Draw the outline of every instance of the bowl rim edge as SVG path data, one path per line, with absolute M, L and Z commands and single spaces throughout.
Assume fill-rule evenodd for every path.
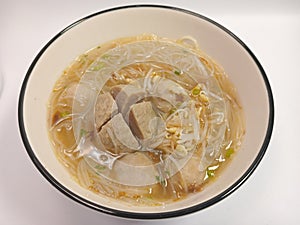
M 264 70 L 260 63 L 252 51 L 247 47 L 245 43 L 229 30 L 220 24 L 209 18 L 198 13 L 192 11 L 177 7 L 165 5 L 147 4 L 140 4 L 136 5 L 127 5 L 110 8 L 93 13 L 78 20 L 66 27 L 47 42 L 35 57 L 26 73 L 25 77 L 23 81 L 19 95 L 18 108 L 18 120 L 19 130 L 23 143 L 28 154 L 34 165 L 45 178 L 58 190 L 76 202 L 106 214 L 121 217 L 135 219 L 157 219 L 177 217 L 197 212 L 219 202 L 231 194 L 236 190 L 247 180 L 257 167 L 265 154 L 271 139 L 274 123 L 274 101 L 270 83 Z M 28 80 L 36 64 L 49 46 L 62 35 L 75 26 L 95 16 L 109 12 L 126 9 L 128 8 L 158 8 L 179 11 L 202 19 L 216 26 L 228 34 L 243 47 L 250 56 L 258 68 L 263 79 L 268 94 L 269 108 L 269 116 L 268 125 L 262 146 L 261 147 L 257 156 L 245 173 L 233 184 L 220 194 L 202 203 L 189 207 L 177 210 L 166 212 L 145 213 L 133 212 L 129 212 L 106 207 L 92 202 L 77 195 L 61 184 L 51 175 L 39 161 L 34 152 L 27 137 L 24 122 L 23 113 L 24 99 Z

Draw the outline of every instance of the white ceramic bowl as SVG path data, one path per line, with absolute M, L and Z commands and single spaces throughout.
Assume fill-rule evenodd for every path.
M 201 15 L 181 9 L 163 6 L 140 5 L 120 7 L 93 14 L 74 23 L 66 28 L 49 41 L 32 62 L 24 80 L 19 99 L 19 123 L 21 135 L 27 151 L 33 162 L 46 179 L 60 191 L 74 200 L 99 211 L 123 217 L 134 218 L 163 218 L 183 215 L 200 210 L 221 200 L 233 192 L 249 177 L 263 157 L 271 137 L 274 117 L 273 99 L 270 86 L 265 73 L 255 56 L 244 43 L 228 30 L 219 24 Z M 130 207 L 117 201 L 109 200 L 84 189 L 71 179 L 68 173 L 59 162 L 53 152 L 47 133 L 47 102 L 55 82 L 64 70 L 77 56 L 102 43 L 122 37 L 138 35 L 144 33 L 153 33 L 159 36 L 176 39 L 186 35 L 193 36 L 198 42 L 203 50 L 210 56 L 222 65 L 237 89 L 244 109 L 246 120 L 246 135 L 241 148 L 228 167 L 217 180 L 205 189 L 189 198 L 170 204 L 165 207 Z

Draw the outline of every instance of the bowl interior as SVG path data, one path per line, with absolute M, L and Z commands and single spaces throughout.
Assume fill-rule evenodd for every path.
M 127 7 L 96 14 L 70 26 L 50 41 L 36 58 L 28 72 L 23 90 L 23 100 L 22 109 L 23 127 L 27 141 L 26 146 L 29 153 L 37 166 L 48 179 L 55 179 L 52 183 L 78 200 L 82 198 L 84 203 L 96 208 L 111 212 L 111 209 L 136 213 L 161 213 L 184 209 L 195 206 L 203 207 L 212 199 L 220 199 L 236 187 L 248 174 L 262 152 L 269 126 L 270 112 L 269 93 L 267 89 L 263 72 L 255 59 L 245 46 L 229 33 L 206 18 L 181 10 L 162 7 Z M 54 84 L 65 68 L 79 55 L 92 48 L 108 41 L 122 37 L 139 35 L 145 33 L 152 33 L 162 37 L 177 39 L 183 36 L 190 35 L 196 39 L 203 50 L 223 67 L 236 87 L 243 106 L 246 119 L 246 135 L 241 148 L 230 164 L 218 179 L 204 190 L 187 199 L 162 207 L 133 207 L 92 193 L 82 188 L 70 178 L 69 174 L 58 161 L 53 152 L 47 133 L 47 103 Z

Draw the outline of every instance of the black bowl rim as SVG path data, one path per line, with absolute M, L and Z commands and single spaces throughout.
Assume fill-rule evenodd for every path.
M 19 128 L 23 143 L 29 156 L 34 164 L 43 176 L 57 189 L 65 195 L 77 202 L 88 207 L 107 214 L 125 218 L 140 219 L 157 219 L 177 217 L 193 213 L 208 207 L 220 201 L 228 196 L 236 190 L 247 180 L 257 167 L 264 155 L 266 151 L 270 141 L 273 129 L 274 121 L 274 102 L 271 87 L 266 74 L 263 68 L 256 57 L 248 47 L 238 37 L 225 27 L 203 15 L 184 9 L 172 6 L 144 4 L 140 4 L 138 5 L 129 5 L 116 7 L 100 11 L 87 16 L 75 22 L 68 26 L 56 35 L 42 48 L 33 61 L 29 68 L 23 81 L 19 96 L 18 109 L 18 116 Z M 267 131 L 261 148 L 257 156 L 248 169 L 234 184 L 218 195 L 202 203 L 186 208 L 167 212 L 145 213 L 129 212 L 106 207 L 87 200 L 79 196 L 58 182 L 39 161 L 34 152 L 27 137 L 24 124 L 23 112 L 24 98 L 28 80 L 37 62 L 49 46 L 62 35 L 78 24 L 95 16 L 109 12 L 126 9 L 129 8 L 158 8 L 182 12 L 196 17 L 206 21 L 214 25 L 224 31 L 237 41 L 248 53 L 259 69 L 265 84 L 268 95 L 269 105 L 269 117 Z

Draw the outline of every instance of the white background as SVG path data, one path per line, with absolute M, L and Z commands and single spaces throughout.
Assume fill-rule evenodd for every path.
M 114 224 L 162 224 L 166 225 L 185 224 L 233 224 L 273 224 L 300 224 L 300 150 L 299 146 L 300 104 L 300 70 L 300 1 L 295 0 L 275 1 L 241 1 L 237 0 L 205 1 L 198 0 L 174 1 L 104 1 L 96 0 L 92 1 L 84 0 L 78 1 L 72 0 L 32 1 L 0 0 L 0 77 L 3 88 L 0 94 L 0 225 L 21 224 L 27 225 L 41 224 L 45 225 Z M 80 205 L 66 197 L 58 191 L 39 173 L 30 160 L 22 143 L 18 129 L 17 114 L 18 97 L 22 81 L 32 61 L 41 48 L 56 34 L 68 25 L 81 18 L 95 12 L 115 6 L 126 5 L 136 3 L 152 3 L 177 6 L 202 14 L 220 23 L 229 29 L 244 41 L 257 57 L 266 71 L 273 91 L 275 103 L 275 122 L 273 134 L 268 150 L 262 161 L 252 176 L 238 190 L 221 202 L 202 211 L 183 217 L 161 221 L 142 221 L 126 220 L 102 214 Z M 253 98 L 256 98 L 255 93 L 255 87 L 253 87 Z

